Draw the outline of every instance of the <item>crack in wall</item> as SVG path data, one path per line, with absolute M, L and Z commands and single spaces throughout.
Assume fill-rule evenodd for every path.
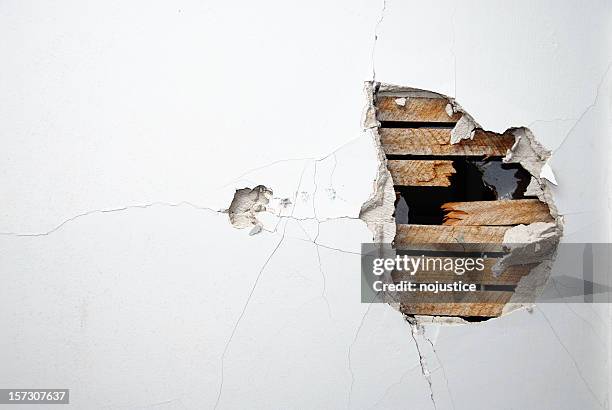
M 286 236 L 287 221 L 284 226 L 282 235 L 276 246 L 268 257 L 257 275 L 245 302 L 242 310 L 225 345 L 221 358 L 221 376 L 219 389 L 214 408 L 218 407 L 223 393 L 224 377 L 224 368 L 225 358 L 229 350 L 230 345 L 237 330 L 242 320 L 245 315 L 253 295 L 265 269 L 268 265 L 280 247 Z M 331 308 L 325 293 L 326 291 L 326 280 L 325 275 L 322 269 L 319 250 L 319 246 L 316 242 L 320 233 L 319 230 L 321 222 L 316 215 L 316 207 L 313 199 L 313 206 L 314 218 L 302 218 L 302 220 L 311 219 L 317 221 L 317 234 L 315 238 L 312 242 L 316 247 L 317 254 L 320 272 L 323 280 L 323 285 L 322 296 L 327 305 L 329 315 L 331 318 Z M 297 197 L 299 193 L 306 167 L 304 167 L 300 176 L 295 193 L 291 214 L 286 220 L 294 219 L 293 215 L 297 204 Z M 315 195 L 316 193 L 316 166 L 318 159 L 315 163 L 315 171 L 313 176 L 315 183 Z M 274 229 L 275 232 L 283 219 L 279 219 L 279 221 Z M 334 152 L 321 159 L 322 160 L 336 153 Z M 249 196 L 250 192 L 245 195 Z M 298 220 L 301 218 L 294 218 Z
M 594 99 L 592 103 L 588 105 L 582 113 L 576 120 L 574 124 L 567 133 L 561 142 L 552 152 L 553 155 L 557 151 L 562 148 L 568 138 L 573 132 L 581 121 L 587 114 L 589 111 L 595 107 L 600 96 L 600 92 L 605 82 L 606 77 L 612 68 L 612 60 L 608 65 L 597 87 Z
M 391 180 L 385 165 L 385 159 L 381 160 L 383 170 L 379 169 L 372 196 L 362 207 L 359 217 L 345 216 L 341 217 L 320 219 L 315 204 L 318 190 L 317 177 L 317 163 L 333 155 L 335 163 L 330 178 L 330 186 L 333 187 L 333 176 L 337 163 L 336 153 L 340 147 L 328 155 L 318 159 L 310 158 L 279 160 L 243 173 L 238 179 L 256 170 L 260 170 L 278 163 L 290 161 L 314 161 L 314 176 L 313 210 L 314 218 L 299 218 L 292 216 L 296 201 L 294 200 L 292 214 L 288 216 L 278 215 L 279 221 L 273 230 L 267 230 L 267 232 L 276 233 L 283 220 L 308 221 L 317 221 L 317 233 L 314 240 L 306 233 L 310 240 L 305 240 L 315 244 L 323 286 L 322 296 L 325 300 L 331 318 L 331 310 L 326 295 L 326 278 L 322 267 L 319 247 L 341 252 L 359 255 L 358 253 L 331 247 L 318 243 L 321 223 L 329 221 L 344 219 L 358 219 L 371 224 L 387 225 L 389 221 L 384 215 L 388 206 L 388 187 Z M 189 206 L 195 209 L 207 211 L 216 214 L 228 213 L 233 224 L 243 225 L 239 222 L 242 213 L 248 213 L 244 218 L 252 225 L 259 225 L 254 214 L 265 211 L 266 203 L 259 202 L 260 194 L 264 196 L 273 192 L 264 186 L 259 186 L 240 193 L 247 196 L 257 190 L 257 198 L 242 212 L 235 212 L 231 205 L 229 210 L 225 211 L 197 205 L 187 201 L 183 201 L 175 203 L 158 201 L 140 205 L 129 205 L 124 207 L 108 209 L 98 209 L 78 214 L 63 221 L 52 229 L 46 232 L 32 233 L 0 232 L 1 236 L 32 237 L 49 235 L 61 229 L 67 224 L 86 216 L 98 213 L 105 213 L 122 212 L 132 209 L 144 209 L 157 206 L 165 206 L 172 207 Z M 265 270 L 282 244 L 286 237 L 287 223 L 285 223 L 280 239 L 260 269 L 242 310 L 225 345 L 221 360 L 221 380 L 215 408 L 219 405 L 222 396 L 224 379 L 223 366 L 224 361 L 230 349 L 233 338 L 248 308 L 250 301 Z M 415 334 L 416 326 L 411 324 L 411 331 L 419 356 L 421 371 L 429 384 L 433 406 L 436 407 L 431 378 L 425 359 L 422 354 Z M 368 307 L 356 332 L 353 342 L 349 347 L 348 354 L 349 371 L 351 375 L 351 384 L 348 401 L 350 407 L 352 391 L 355 379 L 351 366 L 351 348 L 356 342 L 368 311 Z M 363 126 L 375 137 L 379 137 L 376 131 L 377 121 L 368 108 Z M 463 124 L 459 131 L 462 136 L 457 142 L 464 139 L 473 137 L 473 131 L 478 125 L 474 120 Z M 522 139 L 532 145 L 533 136 L 529 136 L 529 129 L 521 128 L 522 135 L 517 137 L 517 150 Z M 373 230 L 374 239 L 384 240 L 389 237 L 389 232 L 385 232 L 385 227 L 381 231 L 378 227 Z M 517 151 L 513 150 L 507 157 L 508 161 L 521 163 L 522 159 L 513 158 Z M 552 203 L 551 197 L 546 197 L 546 184 L 539 185 L 542 192 L 543 197 Z M 295 196 L 297 197 L 304 173 L 303 169 Z M 383 209 L 383 216 L 373 216 L 374 211 Z M 381 148 L 379 143 L 376 147 L 380 159 Z M 453 105 L 453 111 L 462 109 L 457 105 Z M 378 25 L 382 22 L 385 4 Z M 580 118 L 582 118 L 591 107 L 591 105 Z M 427 339 L 434 349 L 433 343 Z M 537 178 L 534 170 L 533 177 Z M 448 389 L 448 381 L 445 374 Z M 452 398 L 449 388 L 449 396 Z
M 375 26 L 374 31 L 374 36 L 371 56 L 372 74 L 372 81 L 375 83 L 376 79 L 375 58 L 376 48 L 379 32 L 379 28 L 382 23 L 384 19 L 385 14 L 387 5 L 386 0 L 382 0 L 382 7 L 379 18 Z
M 452 40 L 451 47 L 451 53 L 453 57 L 453 76 L 454 98 L 457 98 L 457 58 L 455 50 L 456 40 L 455 25 L 455 21 L 457 9 L 457 3 L 454 4 L 453 12 L 451 16 L 451 36 Z
M 599 399 L 590 385 L 586 380 L 584 375 L 581 369 L 576 360 L 570 352 L 566 345 L 562 341 L 559 335 L 553 326 L 550 320 L 547 316 L 542 309 L 537 306 L 536 307 L 542 315 L 544 319 L 547 323 L 553 334 L 563 349 L 567 354 L 571 361 L 578 375 L 593 398 L 602 409 L 606 409 L 605 403 L 599 400 Z
M 414 341 L 416 350 L 419 357 L 419 361 L 422 374 L 426 381 L 429 387 L 430 394 L 430 398 L 432 402 L 434 409 L 437 409 L 437 407 L 434 395 L 433 386 L 431 378 L 431 374 L 428 368 L 424 357 L 422 353 L 418 342 L 416 336 L 418 333 L 418 323 L 412 323 L 406 318 L 409 324 L 413 341 Z
M 245 315 L 253 295 L 266 267 L 267 267 L 273 257 L 280 247 L 285 238 L 284 231 L 283 235 L 259 271 L 252 286 L 239 316 L 232 329 L 232 331 L 226 343 L 221 356 L 221 370 L 219 391 L 214 405 L 214 410 L 218 407 L 223 393 L 224 377 L 224 368 L 225 358 L 231 343 L 240 323 Z M 285 223 L 285 231 L 287 225 Z
M 446 371 L 438 354 L 434 344 L 432 340 L 426 336 L 425 332 L 423 332 L 423 336 L 427 342 L 431 345 L 432 350 L 441 369 L 445 381 L 447 392 L 448 393 L 452 408 L 455 409 L 455 406 L 453 396 L 451 391 L 449 382 L 447 376 Z
M 353 346 L 356 344 L 359 334 L 364 324 L 366 318 L 369 312 L 372 305 L 374 299 L 372 299 L 363 315 L 359 324 L 356 330 L 355 335 L 351 344 L 349 345 L 347 354 L 348 368 L 349 372 L 351 376 L 351 381 L 348 394 L 347 407 L 349 409 L 351 408 L 352 396 L 355 379 L 354 373 L 352 369 L 351 356 Z
M 226 354 L 227 354 L 231 343 L 240 323 L 245 315 L 253 295 L 265 269 L 268 265 L 284 241 L 287 227 L 287 221 L 284 226 L 283 232 L 281 237 L 277 244 L 262 266 L 257 275 L 241 311 L 232 329 L 232 331 L 226 343 L 221 356 L 221 368 L 220 383 L 217 397 L 215 402 L 214 409 L 218 407 L 223 393 L 224 377 L 224 367 Z M 290 216 L 293 216 L 297 201 L 297 196 L 299 192 L 306 167 L 303 168 L 295 193 L 294 201 Z M 275 231 L 278 227 L 278 223 L 275 229 Z
M 398 381 L 388 386 L 386 390 L 382 393 L 384 394 L 368 409 L 376 409 L 380 407 L 378 407 L 381 403 L 386 397 L 392 389 L 396 387 L 401 386 L 405 378 L 415 369 L 421 365 L 417 365 L 407 370 L 403 373 Z
M 175 203 L 159 201 L 138 205 L 129 205 L 117 208 L 103 209 L 97 209 L 81 213 L 64 220 L 49 231 L 34 233 L 1 232 L 0 231 L 0 236 L 27 237 L 34 237 L 47 236 L 59 230 L 69 223 L 90 215 L 123 212 L 136 209 L 145 209 L 158 206 L 169 207 L 175 207 L 188 206 L 195 209 L 208 211 L 217 214 L 226 213 L 222 210 L 216 210 L 209 207 L 200 206 L 187 201 L 183 201 Z

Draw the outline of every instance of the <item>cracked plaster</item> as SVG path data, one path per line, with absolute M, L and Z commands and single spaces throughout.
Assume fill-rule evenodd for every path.
M 413 408 L 492 409 L 502 396 L 509 408 L 601 408 L 609 402 L 603 357 L 610 352 L 609 341 L 609 308 L 596 305 L 544 305 L 532 310 L 520 309 L 502 319 L 466 326 L 441 326 L 435 317 L 415 330 L 387 305 L 358 303 L 358 285 L 351 275 L 358 267 L 358 244 L 373 237 L 359 217 L 373 187 L 379 168 L 368 130 L 362 132 L 356 119 L 363 105 L 359 85 L 372 74 L 372 80 L 419 86 L 458 98 L 487 130 L 525 123 L 553 152 L 550 165 L 560 185 L 551 189 L 571 239 L 610 239 L 608 168 L 573 160 L 576 154 L 602 160 L 609 156 L 609 81 L 605 67 L 612 58 L 605 37 L 609 6 L 543 2 L 524 9 L 513 3 L 491 2 L 455 7 L 450 2 L 406 3 L 388 1 L 381 4 L 312 2 L 294 12 L 277 4 L 243 4 L 239 11 L 227 5 L 186 2 L 182 5 L 97 3 L 85 6 L 63 3 L 26 10 L 17 4 L 2 4 L 2 36 L 10 40 L 0 50 L 4 58 L 1 92 L 12 99 L 0 111 L 5 148 L 0 264 L 5 279 L 0 318 L 10 350 L 1 355 L 0 383 L 23 386 L 66 385 L 79 393 L 73 398 L 75 407 L 148 408 L 239 408 L 247 400 L 252 408 L 280 407 L 289 408 Z M 272 189 L 279 202 L 288 197 L 292 203 L 258 215 L 263 231 L 254 237 L 228 226 L 225 210 L 237 189 L 261 184 Z M 342 104 L 321 106 L 321 90 L 330 83 Z M 262 123 L 274 106 L 275 127 Z M 572 31 L 566 30 L 567 15 L 577 21 Z M 592 182 L 579 187 L 579 176 Z M 432 31 L 431 20 L 443 21 Z

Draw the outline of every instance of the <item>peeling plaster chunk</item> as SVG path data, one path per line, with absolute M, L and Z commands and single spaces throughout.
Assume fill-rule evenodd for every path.
M 514 243 L 527 243 L 556 238 L 558 235 L 555 224 L 550 222 L 537 222 L 527 225 L 522 224 L 511 228 L 504 234 L 503 242 L 507 244 Z
M 256 217 L 257 213 L 265 211 L 272 195 L 272 191 L 263 185 L 259 185 L 252 189 L 246 188 L 236 190 L 234 197 L 227 211 L 231 224 L 235 227 L 241 229 L 248 228 L 252 228 L 250 234 L 254 235 L 262 231 L 262 225 Z
M 450 140 L 450 144 L 457 144 L 463 140 L 470 140 L 474 138 L 475 131 L 478 126 L 470 117 L 464 114 L 459 120 L 451 131 Z
M 402 97 L 400 98 L 396 98 L 395 101 L 396 104 L 403 107 L 406 105 L 407 98 L 406 97 Z
M 546 162 L 543 166 L 540 173 L 540 178 L 546 179 L 547 180 L 557 186 L 557 182 L 554 174 L 553 171 L 548 162 Z
M 540 200 L 548 204 L 552 216 L 557 219 L 557 229 L 562 232 L 562 222 L 558 215 L 557 209 L 553 200 L 552 191 L 543 182 L 541 178 L 542 169 L 550 157 L 551 152 L 543 147 L 535 138 L 529 129 L 524 128 L 515 128 L 510 130 L 515 138 L 515 142 L 502 161 L 506 163 L 518 163 L 531 174 L 532 178 L 527 190 L 532 193 L 535 193 Z
M 396 226 L 394 217 L 395 205 L 395 192 L 391 175 L 387 167 L 387 161 L 383 150 L 381 146 L 380 137 L 378 134 L 378 127 L 380 124 L 376 118 L 376 108 L 374 102 L 374 84 L 370 82 L 366 82 L 364 86 L 364 91 L 367 101 L 367 105 L 364 111 L 363 120 L 363 127 L 364 131 L 370 134 L 376 151 L 379 162 L 375 180 L 373 182 L 373 192 L 360 209 L 359 218 L 365 222 L 368 228 L 373 233 L 373 241 L 379 243 L 390 243 L 394 239 L 396 232 Z
M 527 225 L 517 225 L 507 230 L 504 235 L 503 241 L 509 253 L 498 261 L 493 270 L 494 274 L 499 274 L 505 270 L 509 266 L 522 264 L 537 263 L 550 260 L 554 256 L 561 234 L 557 224 L 550 222 L 537 222 Z M 541 279 L 544 283 L 550 272 L 542 272 L 543 279 Z
M 546 150 L 535 138 L 531 132 L 525 128 L 514 128 L 511 133 L 515 136 L 515 142 L 507 154 L 503 161 L 507 163 L 519 163 L 534 176 L 539 178 L 543 166 L 550 156 L 550 151 Z
M 543 191 L 537 178 L 531 177 L 529 184 L 526 189 L 524 195 L 527 196 L 534 196 L 539 197 L 544 195 Z

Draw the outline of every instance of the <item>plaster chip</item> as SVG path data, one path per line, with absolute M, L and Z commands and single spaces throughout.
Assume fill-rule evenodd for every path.
M 262 225 L 258 220 L 256 216 L 259 212 L 265 211 L 272 195 L 272 190 L 262 185 L 259 185 L 254 188 L 245 188 L 236 190 L 232 201 L 227 211 L 231 223 L 235 228 L 242 229 L 252 227 L 253 228 L 250 233 L 252 236 L 262 231 Z

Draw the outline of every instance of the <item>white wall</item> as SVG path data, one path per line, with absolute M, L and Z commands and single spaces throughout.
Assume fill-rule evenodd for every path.
M 388 0 L 385 9 L 379 1 L 229 2 L 4 1 L 0 6 L 0 132 L 4 148 L 0 165 L 0 272 L 4 278 L 0 300 L 0 388 L 70 388 L 73 408 L 409 408 L 438 409 L 542 408 L 595 409 L 609 406 L 610 311 L 607 305 L 543 305 L 488 322 L 457 327 L 429 326 L 413 339 L 409 325 L 390 306 L 359 303 L 359 245 L 372 237 L 357 213 L 371 191 L 377 160 L 372 143 L 361 130 L 362 86 L 376 71 L 376 80 L 451 94 L 485 128 L 500 132 L 511 126 L 528 126 L 554 153 L 551 164 L 556 176 L 555 200 L 566 217 L 566 241 L 610 241 L 609 139 L 612 85 L 609 2 L 408 2 Z M 228 207 L 235 189 L 259 184 L 269 186 L 277 199 L 289 197 L 293 205 L 280 211 L 286 218 L 264 215 L 267 231 L 255 236 L 233 228 L 219 210 Z M 415 339 L 427 370 L 423 376 Z

